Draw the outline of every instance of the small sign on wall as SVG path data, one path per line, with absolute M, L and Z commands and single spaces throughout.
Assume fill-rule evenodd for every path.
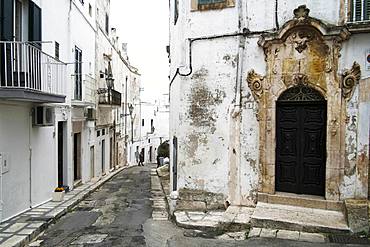
M 366 70 L 370 71 L 370 49 L 366 51 L 366 61 L 365 66 Z

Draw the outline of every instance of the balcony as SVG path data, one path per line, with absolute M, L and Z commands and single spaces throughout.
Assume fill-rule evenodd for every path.
M 64 84 L 66 76 L 66 64 L 61 62 L 50 56 L 28 42 L 14 42 L 0 41 L 0 99 L 45 103 L 65 103 L 65 93 Z
M 346 15 L 346 22 L 351 32 L 366 32 L 370 31 L 370 0 L 345 0 L 346 2 L 346 7 L 345 11 Z
M 113 90 L 115 89 L 99 88 L 101 89 L 98 89 L 99 100 L 99 104 L 105 106 L 103 105 L 116 106 L 121 106 L 121 93 L 117 91 Z

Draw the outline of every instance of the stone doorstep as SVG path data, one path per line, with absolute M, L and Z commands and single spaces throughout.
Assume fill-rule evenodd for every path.
M 280 204 L 271 204 L 258 202 L 251 219 L 251 226 L 254 227 L 276 229 L 299 231 L 317 233 L 317 232 L 324 233 L 349 233 L 350 231 L 346 221 L 345 215 L 341 212 L 328 210 L 307 208 L 303 207 L 282 205 Z
M 274 194 L 258 193 L 258 202 L 274 204 L 288 205 L 295 206 L 310 208 L 322 209 L 327 210 L 339 211 L 344 212 L 344 203 L 340 201 L 325 200 L 325 198 L 319 196 L 303 195 L 294 194 L 294 193 L 277 192 Z
M 231 209 L 228 211 L 211 211 L 207 212 L 195 211 L 174 211 L 174 217 L 175 221 L 178 226 L 188 229 L 194 229 L 204 231 L 221 231 L 236 232 L 247 229 L 249 226 L 251 215 L 254 209 L 250 208 L 245 210 L 246 207 L 228 207 Z
M 290 240 L 306 242 L 317 243 L 323 243 L 327 242 L 327 238 L 324 234 L 314 233 L 303 232 L 286 230 L 271 229 L 253 228 L 249 231 L 248 238 L 254 238 L 258 237 L 267 238 L 274 238 Z

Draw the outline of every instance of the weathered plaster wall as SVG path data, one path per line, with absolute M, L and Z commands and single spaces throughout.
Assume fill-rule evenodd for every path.
M 228 190 L 226 177 L 228 173 L 228 139 L 229 135 L 228 120 L 229 116 L 228 111 L 229 107 L 235 96 L 234 91 L 236 71 L 236 65 L 237 43 L 235 38 L 231 38 L 213 42 L 200 42 L 193 45 L 193 51 L 198 55 L 194 60 L 193 68 L 194 72 L 188 79 L 183 81 L 181 88 L 182 94 L 181 99 L 183 103 L 180 115 L 180 128 L 187 131 L 182 131 L 178 134 L 179 142 L 179 163 L 178 167 L 179 175 L 179 187 L 204 190 L 217 193 L 222 193 L 227 194 Z
M 224 38 L 194 42 L 192 47 L 193 69 L 191 76 L 176 76 L 171 86 L 170 138 L 178 137 L 178 189 L 202 190 L 226 195 L 234 203 L 249 205 L 255 204 L 257 191 L 275 193 L 275 103 L 279 95 L 294 83 L 294 75 L 300 73 L 308 75 L 308 82 L 328 99 L 327 151 L 326 198 L 337 200 L 367 194 L 367 172 L 369 124 L 368 113 L 368 100 L 357 86 L 353 96 L 348 103 L 342 97 L 341 86 L 343 70 L 352 68 L 354 60 L 361 64 L 362 71 L 361 78 L 367 78 L 370 71 L 363 71 L 364 53 L 369 39 L 367 34 L 352 35 L 346 42 L 346 29 L 341 34 L 327 33 L 320 26 L 315 24 L 314 40 L 305 47 L 306 42 L 299 34 L 293 35 L 296 30 L 287 32 L 284 37 L 278 37 L 285 41 L 280 45 L 273 41 L 270 50 L 264 50 L 258 43 L 260 35 L 246 37 L 243 59 L 242 110 L 241 115 L 235 118 L 231 117 L 236 90 L 238 38 Z M 238 12 L 239 2 L 236 0 L 236 7 L 221 10 L 203 11 L 190 11 L 187 3 L 179 3 L 179 18 L 177 24 L 173 26 L 173 4 L 171 4 L 171 23 L 170 27 L 171 39 L 171 80 L 174 76 L 178 67 L 181 73 L 189 72 L 188 46 L 189 38 L 235 33 L 238 29 Z M 278 20 L 280 29 L 294 17 L 293 10 L 305 3 L 310 10 L 309 16 L 322 20 L 322 24 L 337 25 L 343 21 L 343 1 L 289 1 L 279 1 L 278 12 Z M 275 17 L 275 5 L 271 1 L 243 0 L 241 4 L 245 27 L 252 31 L 272 31 L 276 28 Z M 247 73 L 253 69 L 268 81 L 263 86 L 263 104 L 259 103 L 247 84 Z M 240 140 L 240 153 L 232 154 L 237 144 L 234 140 Z M 324 38 L 315 34 L 317 29 L 329 36 Z M 301 53 L 295 50 L 300 43 L 303 44 Z M 241 129 L 234 123 L 241 120 Z M 175 163 L 171 157 L 171 170 Z M 171 155 L 174 148 L 171 144 Z M 171 184 L 175 180 L 171 176 Z

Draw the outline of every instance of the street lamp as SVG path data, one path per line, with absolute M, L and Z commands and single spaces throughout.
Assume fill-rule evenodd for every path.
M 114 87 L 114 80 L 113 78 L 111 64 L 109 60 L 108 65 L 107 74 L 106 81 L 107 87 L 109 91 Z

